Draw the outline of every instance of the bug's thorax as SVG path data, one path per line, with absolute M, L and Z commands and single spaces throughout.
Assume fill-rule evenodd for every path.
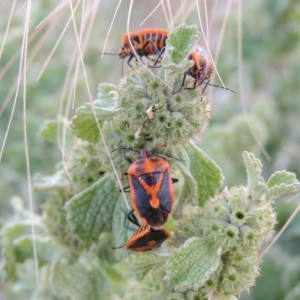
M 139 158 L 132 163 L 128 170 L 128 174 L 133 176 L 137 176 L 156 172 L 159 173 L 164 173 L 164 172 L 169 170 L 171 168 L 170 167 L 167 161 L 162 158 L 158 156 L 152 155 L 149 151 L 145 150 L 142 150 L 139 156 Z

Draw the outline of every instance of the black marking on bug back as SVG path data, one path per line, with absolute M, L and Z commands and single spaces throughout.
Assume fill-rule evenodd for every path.
M 160 208 L 169 213 L 171 212 L 172 208 L 172 204 L 173 198 L 172 200 L 172 195 L 170 192 L 169 178 L 170 176 L 169 172 L 165 172 L 163 175 L 163 181 L 161 187 L 160 191 L 159 189 L 158 197 L 160 200 Z
M 146 214 L 145 218 L 150 226 L 154 228 L 162 228 L 163 226 L 166 222 L 168 218 L 169 214 L 169 212 L 165 211 L 160 207 L 156 209 L 149 210 L 147 216 Z
M 140 40 L 138 35 L 134 35 L 132 38 L 132 40 L 138 43 L 139 44 L 140 44 Z
M 133 176 L 130 179 L 133 186 L 135 192 L 135 196 L 134 201 L 136 205 L 138 211 L 142 217 L 145 217 L 149 211 L 149 210 L 153 210 L 153 209 L 150 204 L 150 201 L 151 197 L 145 190 L 141 185 L 137 177 Z
M 146 41 L 145 40 L 145 35 L 143 35 L 145 34 L 141 35 L 142 45 L 144 45 Z
M 152 172 L 154 173 L 144 174 L 138 177 L 142 180 L 147 184 L 147 186 L 151 187 L 156 185 L 161 177 L 163 176 L 163 174 L 158 172 Z
M 150 241 L 156 241 L 155 247 L 160 247 L 161 245 L 168 237 L 165 233 L 164 231 L 160 230 L 159 231 L 151 229 L 151 233 L 147 235 L 147 239 Z
M 156 33 L 152 33 L 151 38 L 152 42 L 155 43 L 156 38 L 157 34 Z
M 152 231 L 144 236 L 143 236 L 136 240 L 134 244 L 133 243 L 132 248 L 141 248 L 149 244 L 149 242 L 155 241 L 155 247 L 160 247 L 161 245 L 168 237 L 165 233 L 164 231 L 160 230 L 156 231 L 152 229 L 150 230 Z M 153 250 L 151 249 L 146 249 L 149 250 Z
M 147 193 L 141 185 L 137 177 L 133 176 L 132 175 L 131 180 L 135 192 L 134 196 L 134 200 L 137 210 L 141 217 L 146 219 L 147 220 L 147 224 L 155 228 L 161 228 L 166 223 L 170 211 L 168 211 L 164 210 L 165 204 L 164 207 L 159 206 L 157 209 L 153 208 L 150 203 L 151 196 Z M 171 210 L 172 205 L 171 207 L 170 205 L 170 210 Z
M 162 38 L 162 34 L 160 32 L 157 36 L 157 43 L 158 47 L 160 44 L 160 42 Z

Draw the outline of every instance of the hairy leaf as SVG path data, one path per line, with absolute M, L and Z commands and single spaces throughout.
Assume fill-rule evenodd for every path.
M 183 73 L 185 71 L 193 65 L 193 62 L 187 60 L 187 56 L 191 51 L 195 44 L 199 39 L 199 34 L 197 30 L 196 26 L 189 26 L 183 25 L 173 31 L 169 36 L 166 43 L 166 47 L 164 55 L 162 62 L 163 67 L 170 69 L 167 72 L 168 76 L 175 74 Z
M 53 288 L 61 292 L 61 294 L 65 296 L 60 298 L 68 298 L 76 300 L 87 299 L 95 300 L 104 298 L 108 295 L 105 294 L 110 291 L 110 282 L 105 274 L 105 273 L 98 261 L 95 259 L 92 261 L 87 261 L 85 260 L 66 264 L 63 260 L 57 262 L 52 269 L 52 280 Z
M 107 84 L 100 84 L 99 87 L 98 99 L 92 104 L 88 103 L 84 106 L 79 107 L 76 111 L 76 115 L 72 121 L 71 128 L 75 135 L 80 138 L 87 141 L 95 143 L 99 141 L 100 137 L 99 127 L 101 127 L 104 121 L 109 119 L 120 111 L 116 107 L 118 102 L 116 89 L 113 85 Z
M 198 36 L 200 35 L 197 31 L 197 26 L 190 26 L 182 25 L 174 30 L 173 32 L 169 34 L 166 44 L 166 48 L 164 57 L 162 63 L 164 67 L 168 67 L 172 64 L 178 64 L 183 61 L 190 52 L 200 37 Z
M 218 267 L 220 263 L 220 256 L 217 252 L 217 245 L 200 238 L 192 237 L 185 242 L 180 248 L 173 251 L 166 264 L 166 275 L 164 278 L 173 289 L 177 292 L 183 292 L 189 289 L 196 290 L 203 286 L 210 276 Z
M 212 159 L 208 157 L 205 153 L 191 142 L 186 147 L 186 149 L 190 159 L 190 171 L 197 183 L 198 199 L 200 207 L 204 205 L 209 198 L 214 196 L 222 185 L 224 178 L 221 170 Z
M 36 191 L 52 190 L 53 189 L 65 188 L 69 183 L 69 181 L 63 175 L 63 171 L 58 171 L 58 172 L 51 176 L 43 176 L 39 174 L 36 175 L 34 179 L 34 187 Z
M 106 175 L 96 182 L 90 187 L 76 195 L 66 203 L 67 215 L 67 220 L 70 224 L 73 230 L 80 239 L 86 243 L 90 243 L 97 240 L 101 232 L 111 231 L 112 227 L 112 222 L 114 210 L 119 194 L 118 188 L 116 186 L 115 179 L 109 175 Z
M 296 174 L 285 171 L 278 171 L 271 175 L 267 183 L 268 188 L 269 186 L 269 190 L 266 194 L 266 197 L 268 200 L 277 198 L 281 195 L 287 193 L 296 192 L 300 189 L 300 184 L 298 180 L 296 178 Z
M 176 202 L 175 207 L 173 213 L 174 218 L 177 219 L 181 216 L 184 205 L 189 204 L 196 205 L 197 201 L 197 183 L 187 168 L 181 163 L 178 164 L 178 165 L 182 175 L 184 181 L 184 185 L 183 187 L 180 195 L 176 197 Z
M 253 153 L 250 153 L 245 151 L 244 153 L 243 151 L 243 158 L 245 163 L 247 174 L 247 189 L 250 194 L 252 190 L 256 188 L 256 186 L 262 183 L 264 183 L 264 179 L 260 176 L 262 168 L 262 165 L 259 159 L 256 158 Z
M 36 237 L 33 239 L 32 235 L 23 235 L 16 239 L 15 239 L 13 244 L 14 248 L 14 253 L 17 261 L 21 263 L 28 259 L 34 259 L 34 251 L 33 246 L 35 242 L 37 251 L 37 255 L 39 264 L 41 266 L 46 263 L 50 263 L 52 259 L 58 256 L 60 252 L 59 249 L 54 246 L 50 238 Z
M 15 254 L 14 247 L 14 243 L 16 239 L 20 237 L 24 234 L 30 232 L 31 222 L 30 220 L 25 220 L 23 221 L 16 221 L 6 225 L 0 230 L 1 244 L 0 248 L 1 250 L 0 263 L 1 275 L 5 280 L 9 280 L 14 281 L 18 278 L 16 266 L 18 260 Z
M 165 262 L 166 258 L 167 257 L 163 256 L 151 252 L 145 253 L 140 252 L 142 253 L 135 253 L 126 258 L 126 262 L 128 263 L 131 270 L 135 277 L 139 280 L 140 280 L 154 267 L 158 265 L 156 264 L 162 264 Z
M 299 182 L 296 178 L 296 175 L 293 173 L 285 171 L 278 171 L 273 174 L 270 177 L 267 183 L 267 186 L 270 188 L 275 187 L 273 186 L 284 184 L 289 185 L 293 185 L 297 188 L 299 188 L 300 186 Z
M 58 118 L 57 120 L 52 120 L 46 121 L 44 125 L 39 134 L 44 138 L 51 141 L 56 142 L 58 141 L 59 136 L 64 136 L 66 143 L 66 144 L 70 144 L 72 139 L 75 138 L 69 129 L 69 122 L 65 122 L 62 118 Z

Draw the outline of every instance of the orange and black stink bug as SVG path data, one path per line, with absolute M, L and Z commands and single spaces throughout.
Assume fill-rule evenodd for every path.
M 161 246 L 161 245 L 166 239 L 170 238 L 170 232 L 164 228 L 157 230 L 153 229 L 148 225 L 142 225 L 141 227 L 133 211 L 127 214 L 125 212 L 124 227 L 128 230 L 135 231 L 134 235 L 133 235 L 125 245 L 119 247 L 113 248 L 114 249 L 122 248 L 124 246 L 127 250 L 134 251 L 148 251 Z M 125 225 L 126 219 L 127 219 L 134 224 L 138 226 L 138 229 L 133 228 Z
M 195 79 L 194 82 L 194 88 L 201 85 L 205 80 L 208 80 L 207 84 L 208 84 L 210 80 L 215 74 L 215 72 L 211 61 L 208 55 L 204 49 L 197 45 L 198 46 L 195 46 L 193 51 L 189 54 L 188 59 L 194 61 L 194 65 L 184 73 L 184 75 L 181 87 L 179 91 L 183 88 L 186 79 L 186 75 L 189 75 Z M 203 93 L 206 87 L 206 85 L 203 91 Z M 174 94 L 177 93 L 176 91 Z
M 124 35 L 122 43 L 122 47 L 119 53 L 119 58 L 124 58 L 130 56 L 127 62 L 130 67 L 132 67 L 130 63 L 133 57 L 137 54 L 142 60 L 142 56 L 146 56 L 150 60 L 149 55 L 159 55 L 164 49 L 166 45 L 166 41 L 168 37 L 169 31 L 160 29 L 146 29 L 137 32 L 126 34 Z M 133 50 L 134 47 L 135 53 Z M 131 43 L 133 46 L 132 48 Z
M 210 80 L 215 74 L 214 68 L 211 60 L 207 52 L 202 48 L 200 46 L 196 46 L 192 52 L 189 55 L 188 59 L 194 61 L 194 66 L 191 67 L 186 73 L 186 74 L 191 76 L 195 79 L 194 84 L 194 88 L 197 86 L 201 85 L 205 80 Z
M 138 229 L 130 239 L 125 246 L 126 249 L 132 251 L 147 251 L 152 250 L 155 248 L 160 247 L 163 242 L 170 237 L 170 232 L 164 228 L 157 230 L 156 230 L 152 228 L 148 225 L 143 225 L 138 228 Z
M 209 83 L 211 78 L 213 78 L 215 74 L 215 72 L 213 64 L 208 54 L 203 48 L 198 45 L 196 45 L 191 53 L 189 54 L 188 59 L 194 61 L 194 65 L 184 73 L 184 75 L 181 87 L 179 90 L 180 91 L 183 87 L 186 79 L 186 75 L 189 75 L 195 79 L 193 88 L 195 88 L 203 84 L 204 83 L 206 84 L 202 92 L 203 93 L 208 85 L 209 85 L 222 88 L 230 91 L 234 93 L 236 93 L 236 92 L 227 88 Z M 178 92 L 173 93 L 174 94 Z M 204 81 L 207 80 L 206 82 Z
M 165 223 L 166 223 L 172 212 L 175 200 L 175 194 L 173 184 L 178 179 L 173 179 L 171 175 L 169 163 L 161 157 L 153 155 L 148 150 L 142 150 L 139 155 L 138 159 L 131 163 L 130 167 L 124 175 L 128 175 L 131 201 L 134 210 L 144 223 L 150 226 L 155 230 L 161 229 Z M 128 158 L 124 157 L 129 161 L 132 162 Z M 125 187 L 124 190 L 128 188 L 129 187 Z

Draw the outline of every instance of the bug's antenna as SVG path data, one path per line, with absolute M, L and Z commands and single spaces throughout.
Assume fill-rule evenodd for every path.
M 158 150 L 157 152 L 155 151 L 151 153 L 156 154 L 160 154 L 160 155 L 169 157 L 174 159 L 180 162 L 182 161 L 177 158 L 169 154 L 160 152 Z
M 120 54 L 114 53 L 109 53 L 103 52 L 105 53 L 99 53 L 99 55 L 118 55 Z
M 205 89 L 208 85 L 211 86 L 212 86 L 220 88 L 231 91 L 232 92 L 236 94 L 238 93 L 236 92 L 235 91 L 225 87 L 212 84 L 208 82 L 206 82 L 206 85 L 204 89 L 203 88 L 203 93 Z

